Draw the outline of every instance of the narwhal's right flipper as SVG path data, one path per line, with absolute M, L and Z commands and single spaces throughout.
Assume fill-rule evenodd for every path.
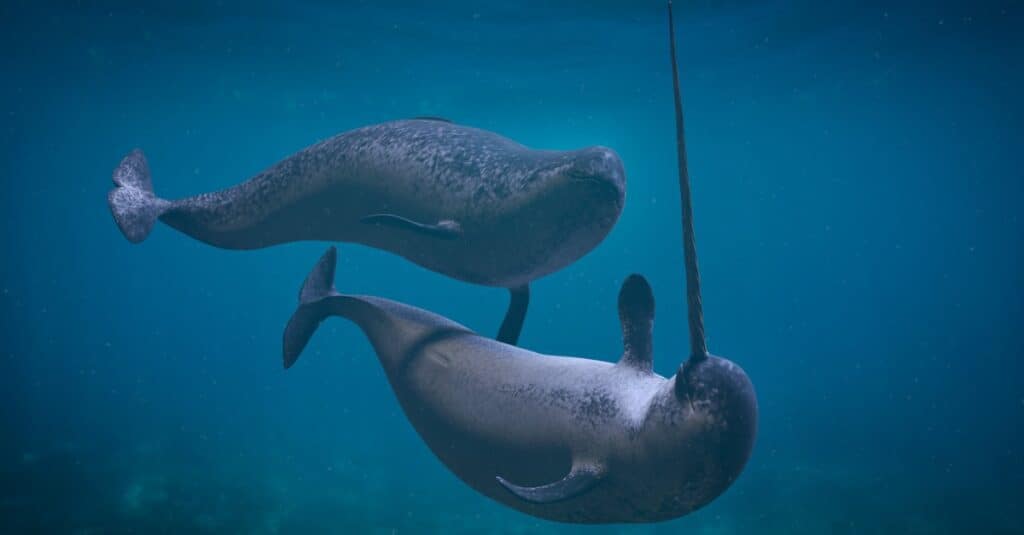
M 510 295 L 510 303 L 496 339 L 501 342 L 512 345 L 516 345 L 522 330 L 530 298 L 529 285 L 524 285 L 509 289 Z

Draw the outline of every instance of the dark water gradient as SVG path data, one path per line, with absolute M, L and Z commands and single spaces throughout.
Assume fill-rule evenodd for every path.
M 580 528 L 543 522 L 500 507 L 463 486 L 434 459 L 404 419 L 365 338 L 341 320 L 325 324 L 295 369 L 280 370 L 280 335 L 303 277 L 326 244 L 296 244 L 255 252 L 217 251 L 160 226 L 145 244 L 133 247 L 120 236 L 104 206 L 110 171 L 124 153 L 137 145 L 148 153 L 158 194 L 171 198 L 231 185 L 313 141 L 364 124 L 417 115 L 438 115 L 505 134 L 534 147 L 565 149 L 594 144 L 613 146 L 625 161 L 630 188 L 622 220 L 606 241 L 582 261 L 536 284 L 522 344 L 539 351 L 614 359 L 621 350 L 614 301 L 619 283 L 632 271 L 648 275 L 658 297 L 655 370 L 670 375 L 687 351 L 664 8 L 660 2 L 451 2 L 429 7 L 413 2 L 185 2 L 4 2 L 0 7 L 0 210 L 0 321 L 3 371 L 0 384 L 0 532 L 118 533 L 195 531 L 233 533 L 380 532 L 624 532 L 627 527 Z M 736 485 L 712 505 L 681 520 L 627 531 L 675 533 L 1017 533 L 1024 531 L 1018 508 L 1024 483 L 1024 435 L 1022 201 L 1024 9 L 1019 3 L 745 2 L 681 2 L 677 10 L 697 227 L 710 348 L 743 364 L 759 390 L 762 429 L 750 465 Z M 434 310 L 485 332 L 496 331 L 506 299 L 504 292 L 452 282 L 378 250 L 341 246 L 340 289 L 387 296 Z

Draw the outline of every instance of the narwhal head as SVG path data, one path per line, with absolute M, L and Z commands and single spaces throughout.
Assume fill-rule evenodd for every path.
M 578 225 L 587 225 L 597 222 L 609 228 L 617 219 L 624 204 L 626 188 L 625 170 L 622 160 L 614 150 L 600 145 L 569 151 L 537 151 L 531 170 L 524 180 L 524 190 L 528 192 L 528 204 L 545 203 L 553 218 L 563 226 Z
M 543 276 L 572 263 L 591 250 L 605 238 L 619 218 L 625 202 L 625 173 L 622 159 L 611 149 L 599 145 L 578 150 L 561 152 L 540 152 L 533 163 L 533 169 L 525 176 L 523 192 L 503 230 L 522 236 L 529 236 L 529 249 L 517 253 L 517 261 L 531 264 L 531 279 Z M 520 240 L 504 240 L 510 244 Z
M 676 440 L 681 452 L 693 453 L 695 444 L 700 454 L 691 459 L 674 458 L 664 467 L 677 477 L 682 489 L 680 497 L 698 507 L 717 497 L 739 476 L 750 457 L 757 432 L 758 408 L 753 384 L 743 369 L 729 360 L 706 353 L 703 358 L 690 358 L 681 365 L 676 375 L 668 382 L 672 385 L 670 400 L 664 409 L 675 411 L 677 426 L 666 430 L 671 440 Z M 687 496 L 687 489 L 701 489 Z
M 549 192 L 564 195 L 562 200 L 569 201 L 585 202 L 589 205 L 596 205 L 600 216 L 617 218 L 624 202 L 625 194 L 625 175 L 624 166 L 618 154 L 612 149 L 601 146 L 593 146 L 564 153 L 542 172 L 547 174 Z
M 757 430 L 758 408 L 752 383 L 744 371 L 731 361 L 707 354 L 703 359 L 688 359 L 654 396 L 646 417 L 641 439 L 647 453 L 645 466 L 640 468 L 657 475 L 657 500 L 661 505 L 659 516 L 666 518 L 681 516 L 702 507 L 724 492 L 739 476 L 750 457 Z
M 660 506 L 656 516 L 662 518 L 674 518 L 691 512 L 709 503 L 722 493 L 737 479 L 750 457 L 757 430 L 758 408 L 752 383 L 742 369 L 731 361 L 710 355 L 698 361 L 689 360 L 656 393 L 648 410 L 640 439 L 644 452 L 644 466 L 636 467 L 637 471 L 652 474 L 646 489 Z
M 681 365 L 676 375 L 667 380 L 653 395 L 639 437 L 644 453 L 642 466 L 633 466 L 639 472 L 650 473 L 641 492 L 650 493 L 650 502 L 660 504 L 655 516 L 659 518 L 672 518 L 692 511 L 708 503 L 720 494 L 738 477 L 750 456 L 756 433 L 758 410 L 753 385 L 744 371 L 732 361 L 704 353 L 690 358 Z M 633 274 L 624 282 L 619 297 L 619 312 L 622 323 L 625 350 L 621 363 L 644 373 L 651 373 L 654 302 L 653 294 L 643 277 Z

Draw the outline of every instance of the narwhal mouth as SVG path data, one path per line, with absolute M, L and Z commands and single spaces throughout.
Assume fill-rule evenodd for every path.
M 612 206 L 617 214 L 622 209 L 625 199 L 625 192 L 618 182 L 604 177 L 585 174 L 569 174 L 569 178 L 573 186 L 585 190 L 587 195 L 591 201 L 602 206 Z
M 625 171 L 622 161 L 614 151 L 606 147 L 594 146 L 573 152 L 572 158 L 564 172 L 573 184 L 585 184 L 600 191 L 602 196 L 613 199 L 623 199 L 625 194 Z

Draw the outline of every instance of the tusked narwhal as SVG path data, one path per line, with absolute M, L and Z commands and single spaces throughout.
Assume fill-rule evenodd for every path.
M 321 321 L 337 315 L 355 322 L 369 338 L 407 417 L 436 456 L 463 481 L 482 494 L 525 513 L 550 520 L 579 523 L 628 523 L 661 521 L 682 516 L 714 500 L 738 477 L 750 456 L 756 434 L 758 410 L 753 384 L 738 365 L 707 353 L 704 334 L 674 42 L 669 4 L 684 240 L 691 353 L 673 377 L 665 378 L 652 372 L 653 293 L 643 276 L 632 275 L 622 284 L 618 304 L 624 343 L 622 358 L 616 363 L 580 358 L 543 355 L 477 335 L 465 327 L 431 312 L 378 297 L 338 294 L 333 285 L 337 251 L 331 247 L 309 275 L 300 292 L 300 304 L 284 332 L 284 362 L 294 362 Z
M 613 150 L 598 146 L 569 151 L 534 150 L 491 132 L 456 124 L 437 118 L 419 118 L 371 125 L 337 135 L 293 154 L 243 183 L 224 190 L 171 201 L 155 196 L 147 159 L 139 149 L 127 155 L 113 173 L 114 187 L 107 196 L 110 209 L 125 238 L 134 243 L 144 240 L 158 220 L 200 241 L 226 249 L 256 249 L 292 241 L 311 240 L 353 242 L 393 252 L 433 271 L 470 283 L 509 288 L 512 300 L 497 338 L 513 345 L 517 341 L 529 301 L 529 282 L 572 264 L 602 241 L 617 221 L 624 203 L 625 177 L 622 161 Z

